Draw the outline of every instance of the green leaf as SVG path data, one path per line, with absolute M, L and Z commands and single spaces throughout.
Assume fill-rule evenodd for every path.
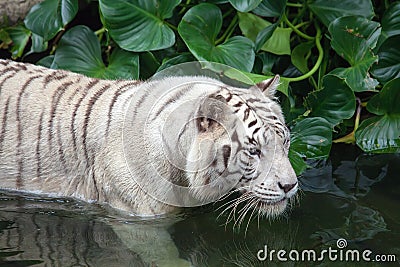
M 11 50 L 13 59 L 20 58 L 22 55 L 31 35 L 31 32 L 22 25 L 17 25 L 17 26 L 9 28 L 7 28 L 7 31 L 12 41 L 12 46 Z
M 333 126 L 339 124 L 342 120 L 351 118 L 354 113 L 356 105 L 355 100 L 355 96 L 352 90 L 347 85 L 344 80 L 334 75 L 329 74 L 324 76 L 322 81 L 323 85 L 323 89 L 310 93 L 305 100 L 305 105 L 309 110 L 309 117 L 322 117 L 328 121 Z
M 371 78 L 369 74 L 369 70 L 373 63 L 377 61 L 378 57 L 373 54 L 372 49 L 376 46 L 380 32 L 379 23 L 371 21 L 361 16 L 350 16 L 346 17 L 341 17 L 332 22 L 329 27 L 329 31 L 331 35 L 331 46 L 339 55 L 349 62 L 352 67 L 346 68 L 341 68 L 335 69 L 332 73 L 346 80 L 346 82 L 352 90 L 357 92 L 370 90 L 374 90 L 375 86 L 378 84 L 376 80 Z
M 377 78 L 380 82 L 384 84 L 389 81 L 395 78 L 400 77 L 400 51 L 399 47 L 400 41 L 400 35 L 396 35 L 387 39 L 384 43 L 380 46 L 378 54 L 379 59 L 378 64 L 373 66 L 371 72 L 373 76 Z
M 262 63 L 262 71 L 260 71 L 264 74 L 272 75 L 273 74 L 272 69 L 279 57 L 278 56 L 271 53 L 265 52 L 257 54 L 258 59 L 259 58 Z
M 24 21 L 27 28 L 33 32 L 43 37 L 44 41 L 47 41 L 51 39 L 70 22 L 74 18 L 77 13 L 78 9 L 78 0 L 46 0 L 42 2 L 33 6 Z
M 380 92 L 369 100 L 367 106 L 368 111 L 377 115 L 392 114 L 400 115 L 400 77 L 387 83 Z
M 222 15 L 220 9 L 212 4 L 204 3 L 192 7 L 183 17 L 178 27 L 178 31 L 180 35 L 193 55 L 200 61 L 211 61 L 225 64 L 243 71 L 251 71 L 254 63 L 255 55 L 253 48 L 253 43 L 248 39 L 242 36 L 236 36 L 229 39 L 222 44 L 218 45 L 215 44 L 217 36 L 221 29 L 222 23 Z
M 148 51 L 149 52 L 140 53 L 139 56 L 140 67 L 139 70 L 140 75 L 139 79 L 144 80 L 146 80 L 153 76 L 156 72 L 159 67 L 160 67 L 160 63 L 152 52 Z
M 305 170 L 306 166 L 303 160 L 312 159 L 320 159 L 328 157 L 331 148 L 332 140 L 332 126 L 328 121 L 320 117 L 315 117 L 311 118 L 307 118 L 297 121 L 293 128 L 291 130 L 291 142 L 289 154 L 289 158 L 297 174 Z M 303 162 L 300 161 L 301 158 Z
M 115 50 L 111 53 L 108 66 L 106 65 L 104 75 L 100 78 L 111 79 L 127 79 L 129 80 L 134 79 L 138 79 L 139 75 L 139 59 L 138 55 L 128 51 L 123 50 L 119 48 L 115 48 Z
M 255 42 L 255 49 L 257 52 L 264 47 L 265 43 L 269 40 L 277 28 L 278 27 L 278 23 L 274 23 L 266 27 L 258 33 Z
M 287 28 L 282 28 L 263 19 L 253 14 L 247 13 L 238 13 L 239 17 L 239 26 L 243 34 L 250 39 L 257 42 L 257 47 L 261 46 L 261 50 L 270 52 L 274 54 L 281 55 L 290 55 L 291 51 L 290 46 L 290 35 L 293 29 Z M 270 34 L 272 30 L 274 30 L 271 36 Z M 270 36 L 269 39 L 266 37 Z M 264 45 L 262 42 L 265 41 Z
M 355 134 L 356 142 L 359 147 L 365 152 L 380 153 L 400 153 L 400 137 L 399 139 L 400 131 L 400 116 L 399 114 L 395 116 L 387 114 L 383 116 L 377 116 L 364 120 L 360 125 Z
M 307 54 L 311 54 L 311 49 L 314 47 L 315 43 L 313 42 L 303 42 L 305 43 L 301 43 L 294 48 L 291 54 L 291 61 L 294 66 L 301 72 L 303 73 L 303 74 L 308 72 L 309 71 L 307 59 Z
M 366 152 L 381 153 L 394 153 L 400 152 L 400 78 L 397 78 L 385 84 L 380 93 L 371 98 L 367 105 L 367 110 L 372 113 L 378 115 L 374 117 L 364 120 L 360 125 L 355 134 L 356 142 L 358 146 Z
M 327 28 L 332 21 L 333 21 L 337 18 L 344 16 L 353 15 L 359 15 L 364 17 L 368 19 L 373 19 L 374 13 L 373 6 L 371 0 L 356 0 L 358 1 L 350 0 L 344 0 L 340 1 L 334 0 L 311 0 L 308 5 L 312 12 L 324 23 Z
M 285 9 L 287 0 L 263 0 L 253 11 L 254 14 L 264 17 L 280 17 L 281 15 Z
M 94 32 L 85 26 L 79 25 L 72 28 L 64 34 L 60 41 L 51 68 L 64 69 L 84 74 L 88 76 L 107 79 L 137 79 L 139 67 L 138 55 L 118 48 L 114 49 L 110 57 L 108 66 L 105 65 L 102 59 L 101 49 L 100 44 Z
M 400 2 L 395 2 L 386 10 L 381 21 L 382 27 L 382 32 L 379 38 L 378 45 L 378 47 L 387 39 L 391 37 L 396 35 L 400 35 Z
M 166 24 L 165 19 L 170 18 L 174 9 L 180 2 L 180 0 L 162 1 L 134 0 L 125 1 L 103 0 L 99 0 L 100 9 L 103 16 L 104 23 L 114 41 L 123 49 L 136 52 L 140 52 L 154 50 L 158 50 L 170 47 L 175 43 L 175 35 L 172 29 Z
M 52 64 L 53 64 L 54 58 L 56 56 L 52 55 L 48 55 L 50 56 L 47 56 L 43 58 L 36 62 L 36 65 L 39 65 L 44 67 L 51 68 Z
M 0 41 L 1 41 L 0 45 L 0 49 L 7 49 L 12 43 L 12 39 L 10 37 L 9 32 L 8 34 L 7 29 L 3 28 L 4 29 L 0 29 Z
M 248 12 L 252 10 L 258 6 L 261 2 L 263 0 L 229 0 L 229 1 L 233 7 L 237 10 L 241 12 Z
M 304 172 L 307 168 L 308 167 L 307 163 L 303 159 L 301 154 L 297 152 L 290 148 L 288 156 L 292 166 L 297 176 L 298 176 Z
M 374 58 L 369 58 L 364 61 L 359 62 L 358 64 L 353 67 L 345 68 L 337 68 L 330 72 L 329 74 L 335 75 L 345 80 L 347 84 L 352 90 L 356 92 L 368 91 L 374 91 L 376 86 L 379 84 L 376 80 L 370 77 L 368 71 L 373 63 L 376 62 L 376 57 L 372 57 Z
M 39 53 L 44 51 L 47 50 L 48 46 L 48 42 L 46 41 L 44 41 L 43 37 L 37 34 L 33 33 L 32 34 L 31 38 L 32 40 L 32 45 L 31 49 L 29 53 Z
M 175 57 L 169 59 L 162 62 L 162 65 L 158 68 L 157 72 L 161 72 L 160 71 L 175 65 L 188 62 L 191 62 L 195 60 L 191 53 L 183 53 Z
M 362 60 L 368 55 L 372 55 L 371 51 L 376 45 L 380 32 L 380 23 L 366 19 L 360 16 L 350 16 L 339 18 L 332 22 L 328 28 L 332 38 L 331 43 L 332 47 L 335 51 L 352 65 L 353 65 Z

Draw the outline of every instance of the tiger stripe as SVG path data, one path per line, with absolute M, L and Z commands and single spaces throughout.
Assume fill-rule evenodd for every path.
M 95 79 L 94 79 L 92 80 L 91 80 L 87 87 L 87 88 L 83 94 L 84 95 L 81 95 L 78 101 L 75 105 L 75 107 L 72 115 L 72 119 L 70 127 L 70 131 L 72 136 L 73 143 L 73 147 L 74 151 L 78 151 L 77 142 L 78 142 L 77 139 L 75 127 L 75 122 L 78 114 L 78 110 L 81 105 L 82 102 L 86 97 L 91 89 L 93 89 L 94 86 L 99 83 L 99 80 Z
M 153 116 L 152 115 L 152 120 L 154 120 L 156 118 L 165 110 L 172 104 L 178 101 L 183 97 L 187 95 L 188 92 L 193 90 L 193 85 L 187 85 L 183 88 L 179 90 L 176 90 L 173 94 L 169 95 L 168 96 L 168 100 L 164 102 L 163 103 L 158 110 L 155 110 Z
M 42 137 L 43 125 L 43 112 L 44 114 L 43 110 L 40 115 L 39 121 L 38 123 L 39 127 L 38 128 L 38 132 L 37 136 L 38 140 L 36 146 L 36 157 L 37 165 L 36 172 L 36 176 L 39 180 L 41 178 L 41 174 L 42 168 L 41 166 L 42 162 L 40 146 L 40 141 Z
M 4 106 L 3 112 L 2 125 L 0 135 L 0 153 L 1 155 L 4 139 L 5 139 L 5 135 L 7 126 L 7 116 L 9 111 L 10 97 L 8 97 L 6 102 Z
M 110 85 L 107 86 L 104 86 L 93 95 L 89 100 L 85 114 L 84 119 L 82 138 L 83 149 L 86 161 L 89 166 L 94 166 L 94 156 L 91 157 L 90 161 L 89 156 L 87 142 L 88 127 L 91 113 L 94 105 L 97 100 L 103 95 L 106 90 L 110 88 Z M 95 177 L 95 171 L 93 167 L 92 169 L 92 180 L 96 194 L 96 199 L 100 198 L 99 197 L 99 191 Z
M 72 81 L 67 81 L 63 83 L 55 91 L 52 97 L 50 112 L 50 118 L 48 122 L 48 141 L 50 146 L 52 146 L 53 129 L 56 112 L 57 108 L 62 97 L 68 88 L 70 86 L 74 84 Z M 45 82 L 46 84 L 46 79 L 49 77 L 46 77 Z
M 23 182 L 22 178 L 23 172 L 23 164 L 22 147 L 21 149 L 22 143 L 22 138 L 21 115 L 21 101 L 24 94 L 26 90 L 32 82 L 36 79 L 41 78 L 41 75 L 35 75 L 31 77 L 30 77 L 22 86 L 21 90 L 18 95 L 17 97 L 16 104 L 16 111 L 17 133 L 17 148 L 18 170 L 18 175 L 16 179 L 16 188 L 19 189 L 23 186 Z
M 111 122 L 113 109 L 119 97 L 128 90 L 129 90 L 129 88 L 138 84 L 139 82 L 140 81 L 136 81 L 134 82 L 129 82 L 119 87 L 118 90 L 115 91 L 109 105 L 108 112 L 107 124 L 105 134 L 108 135 Z

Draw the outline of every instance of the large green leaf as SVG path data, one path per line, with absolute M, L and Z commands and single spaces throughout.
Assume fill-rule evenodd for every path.
M 263 17 L 280 17 L 282 13 L 285 9 L 287 0 L 264 0 L 252 11 L 256 14 Z
M 376 62 L 376 57 L 372 57 L 360 62 L 356 66 L 345 68 L 337 68 L 329 73 L 339 77 L 343 78 L 351 89 L 356 92 L 367 91 L 367 90 L 374 91 L 375 87 L 379 84 L 375 79 L 370 77 L 368 71 L 373 63 Z
M 102 59 L 101 49 L 100 44 L 94 32 L 87 27 L 86 26 L 78 25 L 66 32 L 61 39 L 53 61 L 51 67 L 59 69 L 66 69 L 75 72 L 81 73 L 91 77 L 110 79 L 137 79 L 139 67 L 138 55 L 118 48 L 114 50 L 110 57 L 108 66 L 105 65 Z
M 30 31 L 22 25 L 18 25 L 14 27 L 7 28 L 7 32 L 12 41 L 12 46 L 11 50 L 12 54 L 12 58 L 15 59 L 21 57 L 28 42 L 31 35 L 31 31 Z
M 355 100 L 355 96 L 352 90 L 347 85 L 344 80 L 336 76 L 328 74 L 323 77 L 323 89 L 310 93 L 305 100 L 305 105 L 309 111 L 309 116 L 314 117 L 322 117 L 328 121 L 333 127 L 345 119 L 351 118 L 354 113 L 356 105 Z
M 400 77 L 400 51 L 399 47 L 400 41 L 400 35 L 396 35 L 387 39 L 380 47 L 378 53 L 379 60 L 377 64 L 373 66 L 371 72 L 381 83 L 385 83 L 395 78 Z
M 362 60 L 368 55 L 373 53 L 368 53 L 375 47 L 380 33 L 380 23 L 372 21 L 360 16 L 349 16 L 345 17 L 341 17 L 332 22 L 328 28 L 332 38 L 331 42 L 332 48 L 352 65 L 353 65 Z
M 377 115 L 394 114 L 400 114 L 400 77 L 391 81 L 384 86 L 380 93 L 371 98 L 367 105 L 367 109 L 368 111 Z
M 178 31 L 184 41 L 192 54 L 200 61 L 211 61 L 225 64 L 243 71 L 251 71 L 254 63 L 255 55 L 252 41 L 245 37 L 241 36 L 236 36 L 229 39 L 225 42 L 219 45 L 216 45 L 216 38 L 221 29 L 222 23 L 222 15 L 220 9 L 212 4 L 204 3 L 192 7 L 183 17 L 178 27 Z
M 379 38 L 378 45 L 378 47 L 388 38 L 392 36 L 399 35 L 400 35 L 400 2 L 395 2 L 386 10 L 383 17 L 381 21 L 382 27 L 382 32 Z
M 108 0 L 99 0 L 100 8 L 105 26 L 108 30 L 111 36 L 118 44 L 122 48 L 126 50 L 138 52 L 163 49 L 172 46 L 175 42 L 175 36 L 173 30 L 168 26 L 164 20 L 171 17 L 174 9 L 180 2 L 180 0 L 163 1 L 133 0 L 120 1 Z
M 377 116 L 364 120 L 360 125 L 355 134 L 356 142 L 364 151 L 377 153 L 400 152 L 400 77 L 387 83 L 383 88 L 380 93 L 376 95 L 368 102 L 367 107 L 368 111 L 377 115 Z
M 290 35 L 293 29 L 277 27 L 277 24 L 273 24 L 253 14 L 247 13 L 239 13 L 239 26 L 243 34 L 250 39 L 257 42 L 257 46 L 262 48 L 261 50 L 270 52 L 274 54 L 281 55 L 290 55 L 291 51 L 290 46 Z
M 252 10 L 258 6 L 261 2 L 263 0 L 229 0 L 229 1 L 233 7 L 237 10 L 241 12 L 247 12 Z
M 339 1 L 335 0 L 311 0 L 308 5 L 312 12 L 328 27 L 331 22 L 340 17 L 350 15 L 359 15 L 364 17 L 370 19 L 374 16 L 373 6 L 371 0 L 356 0 L 358 1 L 350 0 L 343 0 Z
M 44 41 L 47 41 L 51 39 L 73 19 L 77 13 L 78 9 L 78 0 L 46 0 L 32 7 L 30 11 L 26 17 L 24 21 L 27 28 L 33 32 L 43 37 Z
M 400 153 L 400 137 L 399 139 L 400 131 L 400 114 L 396 115 L 391 115 L 387 114 L 383 116 L 377 116 L 364 120 L 360 125 L 355 134 L 356 142 L 359 147 L 365 152 L 382 153 Z
M 291 130 L 291 144 L 289 154 L 289 158 L 297 174 L 301 173 L 307 167 L 303 160 L 312 159 L 319 159 L 328 157 L 332 142 L 332 126 L 328 121 L 320 117 L 315 117 L 311 118 L 306 118 L 298 121 Z
M 332 73 L 339 76 L 345 80 L 352 90 L 357 92 L 369 90 L 373 90 L 378 83 L 375 79 L 370 78 L 369 74 L 369 70 L 373 63 L 377 61 L 377 56 L 373 54 L 372 50 L 376 45 L 380 32 L 379 23 L 371 21 L 361 16 L 349 16 L 347 17 L 341 17 L 332 22 L 329 27 L 329 31 L 331 35 L 331 46 L 338 54 L 348 61 L 351 67 L 347 68 L 341 68 L 335 69 Z

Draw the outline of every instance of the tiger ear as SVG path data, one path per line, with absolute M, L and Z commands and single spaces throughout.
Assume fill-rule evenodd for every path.
M 212 129 L 216 126 L 217 122 L 214 120 L 210 118 L 204 117 L 198 117 L 200 118 L 196 118 L 196 125 L 199 132 L 208 132 L 212 131 Z
M 227 106 L 226 101 L 222 96 L 218 95 L 212 95 L 205 98 L 200 105 L 197 112 L 196 125 L 199 132 L 208 132 L 213 131 L 220 126 L 220 122 L 224 119 L 223 115 L 225 110 Z
M 255 85 L 262 91 L 265 96 L 273 98 L 275 95 L 277 88 L 279 85 L 280 77 L 279 75 L 275 75 L 273 78 L 267 79 L 260 82 Z

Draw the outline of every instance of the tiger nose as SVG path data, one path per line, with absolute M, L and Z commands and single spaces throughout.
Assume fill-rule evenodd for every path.
M 286 194 L 287 193 L 293 189 L 297 184 L 297 182 L 292 184 L 283 184 L 283 185 L 279 182 L 278 184 L 279 188 L 283 190 Z

